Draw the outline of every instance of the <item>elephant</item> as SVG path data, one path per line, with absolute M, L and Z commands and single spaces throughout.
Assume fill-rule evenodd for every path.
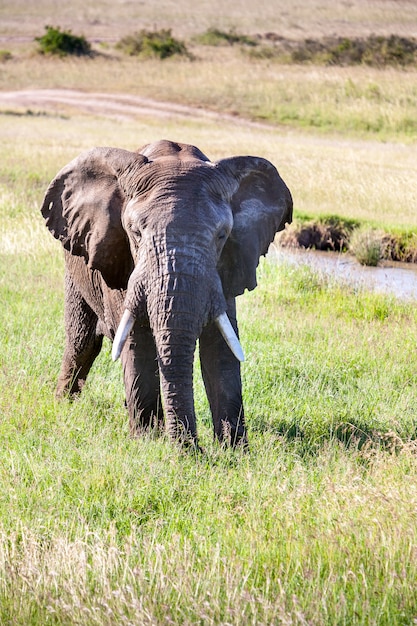
M 151 428 L 165 429 L 172 440 L 198 447 L 193 388 L 193 365 L 198 341 L 202 377 L 212 416 L 214 437 L 226 445 L 247 445 L 247 432 L 242 399 L 241 362 L 244 358 L 238 335 L 235 297 L 257 286 L 256 270 L 261 255 L 265 255 L 276 233 L 292 221 L 292 195 L 271 161 L 255 156 L 235 156 L 211 162 L 196 146 L 161 139 L 136 151 L 112 147 L 96 147 L 83 152 L 58 172 L 46 191 L 41 210 L 48 229 L 64 248 L 65 266 L 65 348 L 56 390 L 57 397 L 77 395 L 84 385 L 89 371 L 102 346 L 103 336 L 113 342 L 112 359 L 121 358 L 130 429 L 133 436 Z

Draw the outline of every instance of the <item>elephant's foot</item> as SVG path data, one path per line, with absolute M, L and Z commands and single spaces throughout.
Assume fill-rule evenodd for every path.
M 139 437 L 145 433 L 152 433 L 156 435 L 159 435 L 164 432 L 165 426 L 162 408 L 155 409 L 150 410 L 148 409 L 129 411 L 129 424 L 130 434 L 133 439 Z M 124 405 L 129 409 L 126 400 Z
M 235 448 L 241 448 L 248 451 L 248 442 L 246 429 L 242 420 L 243 419 L 239 419 L 234 423 L 227 419 L 221 419 L 221 428 L 215 431 L 215 435 L 221 444 Z
M 167 415 L 167 431 L 170 438 L 173 443 L 178 443 L 183 449 L 190 450 L 198 450 L 199 448 L 196 427 L 196 422 L 194 414 L 190 418 L 185 416 L 181 419 L 175 415 Z
M 60 376 L 58 380 L 57 386 L 55 392 L 55 397 L 59 400 L 66 398 L 73 398 L 78 396 L 81 392 L 85 384 L 85 379 L 80 379 L 74 374 L 71 376 Z

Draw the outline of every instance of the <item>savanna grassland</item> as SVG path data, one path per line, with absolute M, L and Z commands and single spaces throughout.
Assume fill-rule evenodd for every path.
M 239 298 L 240 332 L 247 360 L 242 367 L 250 452 L 220 450 L 212 440 L 209 412 L 197 362 L 195 370 L 195 397 L 203 455 L 186 454 L 163 437 L 129 438 L 120 367 L 112 363 L 107 342 L 78 401 L 55 401 L 53 394 L 63 346 L 63 262 L 61 249 L 45 229 L 38 211 L 45 189 L 57 170 L 84 149 L 101 144 L 132 149 L 160 137 L 193 143 L 214 159 L 235 154 L 259 154 L 274 162 L 293 193 L 297 218 L 335 215 L 413 237 L 417 226 L 416 67 L 290 65 L 252 56 L 239 45 L 212 47 L 195 43 L 193 37 L 213 26 L 252 35 L 272 30 L 292 39 L 332 34 L 365 36 L 374 33 L 416 36 L 417 5 L 405 1 L 297 2 L 234 2 L 229 8 L 213 0 L 191 10 L 188 2 L 74 2 L 69 5 L 13 1 L 0 4 L 0 46 L 12 54 L 0 66 L 0 91 L 67 88 L 106 93 L 120 92 L 208 109 L 220 115 L 212 117 L 141 114 L 86 113 L 62 104 L 35 108 L 7 105 L 0 114 L 0 623 L 7 625 L 222 624 L 409 625 L 417 621 L 417 528 L 416 381 L 417 309 L 414 303 L 374 294 L 327 279 L 306 268 L 263 260 L 258 270 L 258 289 Z M 114 49 L 115 42 L 135 29 L 169 28 L 186 42 L 195 58 L 139 61 Z M 88 59 L 39 57 L 33 40 L 51 22 L 93 39 L 97 56 Z

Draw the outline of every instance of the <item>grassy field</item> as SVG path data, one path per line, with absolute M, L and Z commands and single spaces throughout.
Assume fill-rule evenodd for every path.
M 405 625 L 417 622 L 417 534 L 416 375 L 417 312 L 416 305 L 342 286 L 308 270 L 266 260 L 260 264 L 258 289 L 239 298 L 240 329 L 246 358 L 243 374 L 250 447 L 248 454 L 219 449 L 212 440 L 209 412 L 197 363 L 194 377 L 198 426 L 205 452 L 197 457 L 183 453 L 164 438 L 130 439 L 119 364 L 112 364 L 107 342 L 78 401 L 55 402 L 53 395 L 63 347 L 63 262 L 61 250 L 43 225 L 38 209 L 46 187 L 58 169 L 84 149 L 101 144 L 133 149 L 160 137 L 193 143 L 214 159 L 235 154 L 257 154 L 273 160 L 293 193 L 297 216 L 335 214 L 388 228 L 415 232 L 417 191 L 415 130 L 417 70 L 285 66 L 246 59 L 238 49 L 209 50 L 197 61 L 140 62 L 112 55 L 87 61 L 38 59 L 30 50 L 30 39 L 56 16 L 52 4 L 3 2 L 0 8 L 0 37 L 14 37 L 0 45 L 12 49 L 13 59 L 0 65 L 0 90 L 62 86 L 109 92 L 120 91 L 237 113 L 236 122 L 139 116 L 130 120 L 72 112 L 9 110 L 0 114 L 0 395 L 0 624 L 10 626 L 153 624 L 310 625 Z M 417 11 L 415 3 L 386 1 L 339 3 L 290 3 L 259 3 L 256 21 L 247 2 L 237 2 L 225 13 L 216 2 L 201 3 L 200 14 L 189 14 L 186 3 L 107 3 L 100 1 L 94 9 L 77 2 L 60 10 L 60 25 L 110 40 L 116 24 L 121 36 L 130 31 L 136 9 L 146 26 L 171 27 L 188 38 L 215 22 L 247 32 L 282 26 L 285 36 L 321 35 L 329 29 L 343 33 L 398 32 L 410 35 Z M 264 127 L 245 124 L 245 116 L 269 122 Z M 299 119 L 283 119 L 284 108 L 299 113 Z M 166 23 L 155 18 L 155 10 L 166 15 Z M 380 116 L 381 125 L 364 125 Z
M 284 65 L 273 60 L 250 57 L 240 46 L 205 46 L 194 44 L 194 36 L 213 24 L 216 7 L 213 3 L 202 5 L 200 14 L 184 21 L 187 4 L 179 4 L 175 13 L 169 2 L 157 16 L 151 4 L 145 4 L 138 27 L 166 27 L 180 30 L 195 57 L 194 61 L 181 58 L 143 61 L 124 55 L 114 47 L 117 40 L 128 32 L 133 32 L 138 17 L 132 4 L 120 6 L 116 16 L 106 4 L 100 18 L 80 6 L 74 9 L 73 22 L 63 10 L 56 22 L 84 34 L 93 41 L 98 56 L 93 59 L 41 57 L 35 53 L 34 37 L 40 35 L 45 24 L 49 22 L 51 6 L 45 1 L 24 19 L 19 2 L 11 7 L 6 1 L 0 35 L 12 58 L 0 64 L 0 90 L 58 88 L 139 95 L 161 101 L 183 104 L 224 114 L 232 114 L 242 123 L 229 128 L 225 124 L 208 143 L 203 132 L 194 126 L 181 131 L 181 138 L 199 144 L 215 158 L 238 152 L 252 152 L 254 148 L 277 164 L 294 192 L 296 217 L 317 219 L 328 214 L 356 220 L 393 233 L 404 232 L 412 241 L 416 220 L 417 179 L 415 175 L 417 123 L 417 72 L 415 66 L 377 68 L 364 66 L 334 67 L 307 65 Z M 410 36 L 417 17 L 417 6 L 409 2 L 371 2 L 364 11 L 362 3 L 353 2 L 343 9 L 336 3 L 310 1 L 308 13 L 304 3 L 295 3 L 286 13 L 279 2 L 259 9 L 260 31 L 273 30 L 293 38 L 297 27 L 299 37 L 334 32 L 351 36 L 395 32 Z M 133 139 L 121 121 L 108 137 L 111 144 L 123 142 L 136 146 L 161 136 L 176 137 L 176 126 L 138 117 Z M 2 126 L 13 130 L 22 126 L 22 116 L 45 115 L 58 132 L 72 133 L 71 124 L 62 122 L 47 109 L 2 106 Z M 239 4 L 241 18 L 234 25 L 237 31 L 252 34 L 258 30 L 248 22 L 249 4 Z M 231 28 L 236 15 L 233 9 L 216 22 L 218 27 Z M 244 124 L 246 119 L 264 125 L 264 132 Z M 78 113 L 70 109 L 61 112 L 70 118 Z M 87 131 L 85 137 L 94 142 L 95 138 Z M 163 14 L 171 24 L 157 18 Z M 109 134 L 112 123 L 105 121 Z M 318 22 L 323 30 L 315 30 Z M 309 14 L 311 30 L 307 28 Z
M 85 147 L 112 143 L 133 148 L 157 135 L 192 140 L 214 157 L 251 151 L 273 158 L 293 191 L 298 205 L 314 194 L 318 203 L 332 196 L 324 184 L 303 192 L 302 178 L 315 169 L 313 153 L 321 160 L 320 176 L 330 179 L 335 148 L 331 142 L 290 137 L 262 129 L 231 129 L 227 124 L 148 120 L 131 122 L 82 116 L 68 118 L 25 115 L 3 117 L 1 166 L 0 349 L 1 478 L 0 515 L 0 622 L 6 624 L 272 624 L 410 624 L 416 616 L 416 463 L 415 446 L 417 313 L 413 305 L 337 286 L 308 271 L 264 262 L 259 269 L 259 289 L 239 299 L 242 342 L 247 356 L 243 372 L 251 450 L 247 455 L 219 450 L 212 442 L 209 414 L 198 367 L 195 376 L 199 428 L 206 453 L 197 458 L 184 455 L 164 439 L 129 440 L 119 366 L 112 364 L 107 343 L 84 393 L 76 403 L 54 402 L 53 393 L 63 345 L 62 253 L 42 224 L 37 211 L 44 189 L 57 168 Z M 383 150 L 405 150 L 399 146 L 371 147 L 364 158 L 364 144 L 349 148 L 355 171 L 361 167 L 357 159 L 383 159 Z M 381 186 L 389 170 L 388 161 L 380 172 Z
M 80 88 L 86 90 L 133 93 L 163 101 L 182 103 L 206 108 L 223 113 L 230 113 L 276 126 L 283 132 L 293 129 L 309 134 L 340 136 L 410 144 L 414 142 L 417 132 L 417 71 L 388 69 L 384 71 L 371 68 L 349 68 L 285 66 L 258 60 L 249 60 L 233 49 L 220 52 L 216 49 L 208 58 L 197 61 L 176 60 L 139 62 L 127 57 L 110 59 L 106 57 L 93 60 L 62 60 L 19 57 L 1 65 L 0 90 L 28 88 Z

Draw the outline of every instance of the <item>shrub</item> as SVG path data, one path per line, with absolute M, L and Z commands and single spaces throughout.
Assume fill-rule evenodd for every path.
M 413 38 L 406 38 L 395 35 L 391 35 L 390 37 L 372 36 L 368 38 L 368 44 L 363 56 L 363 62 L 370 65 L 407 65 L 416 63 L 417 41 Z
M 406 38 L 394 35 L 388 37 L 372 35 L 366 38 L 345 38 L 335 37 L 318 40 L 307 39 L 292 46 L 291 53 L 292 62 L 312 62 L 330 65 L 342 65 L 340 66 L 363 64 L 374 66 L 399 65 L 407 65 L 415 63 L 417 59 L 417 41 L 413 38 Z
M 349 248 L 361 265 L 377 266 L 379 262 L 384 256 L 386 245 L 384 238 L 384 233 L 364 226 L 353 231 L 349 244 Z
M 238 44 L 250 46 L 256 46 L 257 44 L 255 39 L 246 35 L 237 33 L 233 28 L 228 31 L 223 31 L 216 28 L 210 28 L 202 34 L 196 37 L 197 42 L 203 45 L 214 46 L 231 45 Z
M 327 37 L 320 39 L 307 38 L 301 41 L 294 41 L 283 38 L 273 33 L 268 33 L 263 36 L 264 44 L 250 52 L 251 56 L 258 58 L 273 58 L 284 63 L 312 63 L 322 65 L 333 65 L 346 66 L 363 64 L 377 67 L 392 66 L 403 66 L 417 64 L 417 39 L 401 37 L 396 35 L 390 35 L 389 37 L 372 35 L 365 38 Z
M 74 55 L 78 56 L 91 55 L 91 44 L 82 36 L 77 36 L 72 34 L 71 31 L 61 31 L 59 27 L 45 26 L 45 34 L 41 37 L 34 38 L 39 44 L 40 54 L 51 54 L 61 56 Z
M 412 231 L 407 231 L 399 232 L 386 233 L 384 239 L 385 249 L 383 257 L 395 261 L 417 263 L 417 234 Z
M 162 59 L 175 55 L 183 55 L 191 57 L 184 43 L 178 40 L 173 37 L 170 29 L 162 29 L 158 31 L 153 31 L 141 30 L 140 32 L 124 37 L 116 44 L 116 48 L 131 56 L 150 57 L 156 57 Z

